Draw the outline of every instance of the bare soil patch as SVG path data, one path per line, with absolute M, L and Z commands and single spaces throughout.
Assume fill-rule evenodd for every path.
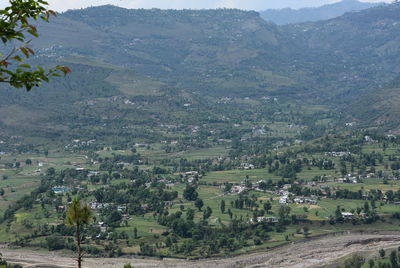
M 195 261 L 189 261 L 169 259 L 160 260 L 154 259 L 124 258 L 117 258 L 113 259 L 107 258 L 98 259 L 94 258 L 85 258 L 84 268 L 96 268 L 100 267 L 109 268 L 121 268 L 125 264 L 130 263 L 135 267 L 163 267 L 170 268 L 174 267 L 189 268 L 215 267 L 228 268 L 251 267 L 288 268 L 298 268 L 327 267 L 338 262 L 343 260 L 352 254 L 357 253 L 368 256 L 377 252 L 381 248 L 390 249 L 400 246 L 400 232 L 382 232 L 378 233 L 366 233 L 338 234 L 309 239 L 302 242 L 293 243 L 267 251 L 226 258 L 210 259 Z M 0 249 L 5 259 L 13 263 L 18 263 L 24 265 L 24 267 L 42 267 L 69 268 L 75 266 L 73 255 L 65 256 L 50 252 L 39 252 L 23 250 Z

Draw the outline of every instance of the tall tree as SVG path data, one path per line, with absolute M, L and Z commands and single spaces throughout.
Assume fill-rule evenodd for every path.
M 268 201 L 264 203 L 263 206 L 264 209 L 268 214 L 269 212 L 272 208 L 272 206 L 270 202 Z
M 51 76 L 59 76 L 62 74 L 67 75 L 71 70 L 65 66 L 58 66 L 53 69 L 45 70 L 42 66 L 33 67 L 28 64 L 24 63 L 26 59 L 34 55 L 35 51 L 29 46 L 30 41 L 29 37 L 39 37 L 38 30 L 31 22 L 41 20 L 48 22 L 50 17 L 57 15 L 54 11 L 47 9 L 48 2 L 41 0 L 9 0 L 10 5 L 4 9 L 0 9 L 0 38 L 5 48 L 1 51 L 8 51 L 4 54 L 0 52 L 0 83 L 6 83 L 14 87 L 19 88 L 25 87 L 28 91 L 34 87 L 39 86 L 43 81 L 48 82 Z
M 83 256 L 81 248 L 81 243 L 82 239 L 81 234 L 83 226 L 89 223 L 92 217 L 92 212 L 88 205 L 77 198 L 75 198 L 70 206 L 67 211 L 67 221 L 70 226 L 75 226 L 76 230 L 77 255 L 77 259 L 78 267 L 81 268 L 82 266 L 82 256 Z
M 187 200 L 191 201 L 195 201 L 197 199 L 198 195 L 197 191 L 195 186 L 190 186 L 192 185 L 187 184 L 185 189 L 183 193 L 184 198 Z
M 399 267 L 398 260 L 397 252 L 396 251 L 392 251 L 390 255 L 390 259 L 391 265 L 392 268 L 397 268 Z
M 198 198 L 195 200 L 194 206 L 195 204 L 195 208 L 196 206 L 200 212 L 201 210 L 201 209 L 204 205 L 204 203 L 202 199 Z
M 220 204 L 220 208 L 222 214 L 223 213 L 225 212 L 225 205 L 226 207 L 225 202 L 225 200 L 222 200 Z

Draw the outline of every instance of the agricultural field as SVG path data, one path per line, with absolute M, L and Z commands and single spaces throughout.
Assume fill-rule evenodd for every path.
M 84 243 L 87 251 L 95 255 L 114 255 L 135 254 L 179 257 L 222 256 L 228 254 L 237 254 L 268 248 L 325 234 L 347 231 L 372 230 L 398 230 L 400 216 L 400 174 L 400 155 L 396 139 L 379 136 L 370 137 L 367 142 L 361 134 L 353 135 L 344 133 L 295 145 L 285 145 L 280 149 L 272 148 L 262 155 L 238 155 L 233 158 L 231 154 L 247 144 L 216 145 L 198 150 L 167 151 L 162 143 L 136 145 L 129 149 L 115 149 L 109 146 L 76 148 L 72 150 L 55 148 L 48 151 L 32 153 L 7 153 L 2 155 L 0 162 L 0 189 L 4 189 L 0 206 L 4 217 L 0 234 L 0 242 L 43 247 L 52 250 L 67 250 L 72 248 L 71 229 L 65 223 L 65 211 L 72 199 L 78 197 L 88 203 L 94 213 L 93 221 L 85 230 L 87 239 Z M 207 242 L 210 238 L 218 247 Z M 226 239 L 232 239 L 226 244 Z

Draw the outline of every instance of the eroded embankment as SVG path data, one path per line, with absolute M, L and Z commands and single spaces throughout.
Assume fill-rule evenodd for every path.
M 267 251 L 248 254 L 234 257 L 226 258 L 202 260 L 193 262 L 167 259 L 169 260 L 136 259 L 134 258 L 118 258 L 114 259 L 104 258 L 100 259 L 90 258 L 85 259 L 84 268 L 96 268 L 100 267 L 109 268 L 121 268 L 125 263 L 130 263 L 135 267 L 179 267 L 183 268 L 218 267 L 230 268 L 243 267 L 298 268 L 304 268 L 328 266 L 344 259 L 354 253 L 362 254 L 369 256 L 376 253 L 380 248 L 388 249 L 400 246 L 400 232 L 377 232 L 373 233 L 350 233 L 326 235 L 287 245 Z M 33 251 L 2 249 L 2 253 L 6 260 L 15 263 L 19 263 L 27 267 L 55 267 L 59 268 L 74 267 L 74 261 L 73 256 L 61 256 L 56 253 L 38 252 Z

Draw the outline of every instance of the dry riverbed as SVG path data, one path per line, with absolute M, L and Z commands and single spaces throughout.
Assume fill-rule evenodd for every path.
M 219 267 L 228 268 L 251 267 L 288 268 L 297 268 L 328 267 L 339 262 L 354 253 L 362 254 L 369 257 L 377 252 L 380 248 L 390 249 L 400 247 L 400 232 L 381 232 L 383 233 L 353 234 L 343 234 L 312 239 L 288 245 L 268 251 L 253 253 L 229 258 L 211 259 L 191 262 L 167 259 L 162 261 L 150 259 L 120 258 L 111 259 L 107 258 L 98 259 L 92 258 L 85 258 L 84 268 L 122 268 L 124 264 L 131 263 L 135 268 L 142 267 L 180 267 L 184 268 Z M 62 256 L 52 252 L 40 252 L 21 250 L 1 249 L 4 258 L 12 263 L 17 263 L 21 264 L 25 267 L 43 267 L 66 268 L 74 267 L 74 261 L 73 256 Z

